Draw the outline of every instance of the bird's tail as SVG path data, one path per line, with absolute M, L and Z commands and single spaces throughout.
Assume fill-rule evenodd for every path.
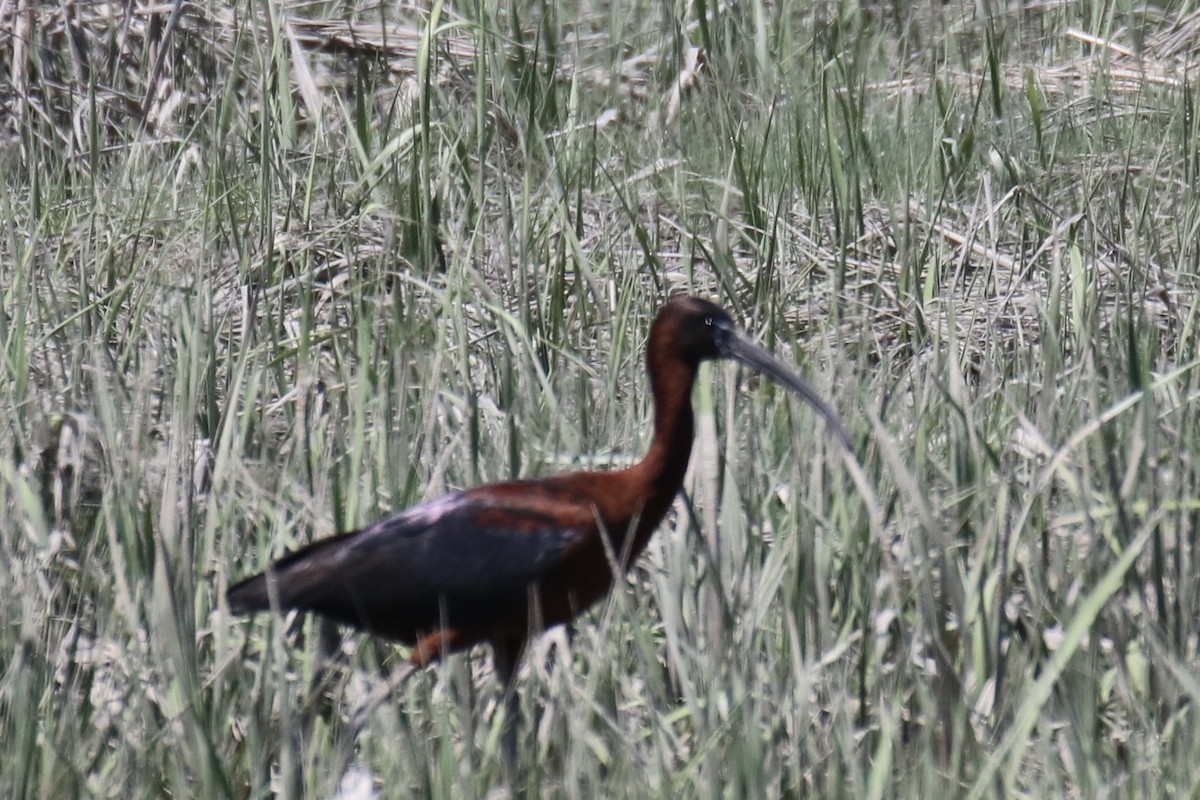
M 235 614 L 246 614 L 270 609 L 270 599 L 268 589 L 267 573 L 264 572 L 241 581 L 227 590 L 226 598 L 231 612 Z
M 353 531 L 315 542 L 275 562 L 268 570 L 243 580 L 227 590 L 226 599 L 233 614 L 245 614 L 272 609 L 272 594 L 281 609 L 316 608 L 324 597 L 330 571 L 335 569 L 336 553 L 361 532 Z

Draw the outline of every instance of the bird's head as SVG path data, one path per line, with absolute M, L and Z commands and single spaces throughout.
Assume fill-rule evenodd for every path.
M 651 330 L 651 350 L 663 348 L 676 358 L 693 365 L 705 360 L 718 359 L 735 359 L 763 373 L 797 394 L 817 410 L 849 451 L 854 451 L 850 436 L 834 409 L 820 397 L 813 388 L 740 330 L 726 311 L 713 303 L 696 297 L 679 297 L 670 301 L 659 311 Z

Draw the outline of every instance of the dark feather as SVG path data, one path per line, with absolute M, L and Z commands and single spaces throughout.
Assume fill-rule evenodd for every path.
M 277 561 L 271 568 L 232 587 L 226 597 L 235 614 L 270 609 L 273 591 L 279 608 L 319 612 L 342 623 L 410 644 L 424 634 L 444 626 L 483 631 L 527 605 L 530 587 L 584 536 L 584 529 L 564 525 L 560 498 L 554 515 L 538 508 L 546 505 L 545 487 L 510 484 L 446 496 L 357 531 L 322 540 Z M 592 513 L 583 507 L 578 517 L 585 519 Z

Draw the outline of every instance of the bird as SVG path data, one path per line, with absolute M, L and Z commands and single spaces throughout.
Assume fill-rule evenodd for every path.
M 667 301 L 651 324 L 646 356 L 654 407 L 654 433 L 644 458 L 630 467 L 607 471 L 586 471 L 482 485 L 425 502 L 363 528 L 313 542 L 227 589 L 228 610 L 238 615 L 270 610 L 310 612 L 345 626 L 410 647 L 409 662 L 414 670 L 477 645 L 491 645 L 496 675 L 506 689 L 510 686 L 527 642 L 542 631 L 569 622 L 606 596 L 617 578 L 641 555 L 681 488 L 693 444 L 694 428 L 691 392 L 701 361 L 732 358 L 765 374 L 810 403 L 849 454 L 854 452 L 851 438 L 837 413 L 814 389 L 736 327 L 729 314 L 716 304 L 698 297 L 681 296 Z

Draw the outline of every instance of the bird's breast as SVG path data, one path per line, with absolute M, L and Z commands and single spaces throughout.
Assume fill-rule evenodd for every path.
M 545 576 L 536 588 L 538 610 L 546 627 L 564 623 L 594 605 L 607 594 L 614 582 L 610 556 L 600 536 L 594 536 L 579 545 L 553 574 Z

